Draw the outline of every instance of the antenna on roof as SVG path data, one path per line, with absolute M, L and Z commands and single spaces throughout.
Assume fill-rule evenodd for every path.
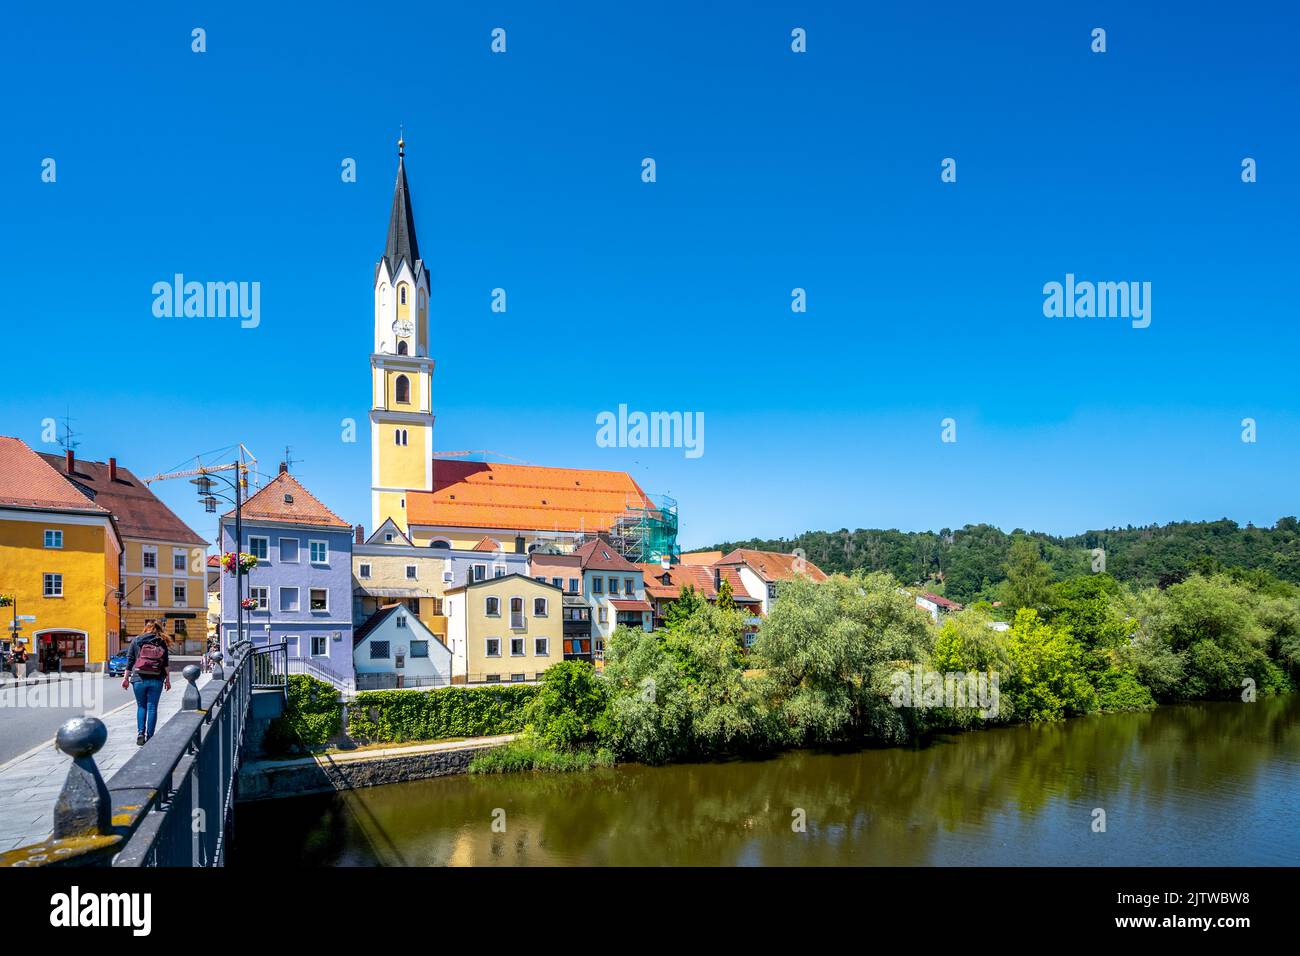
M 62 436 L 58 439 L 61 447 L 65 452 L 70 451 L 74 452 L 81 442 L 75 439 L 73 430 L 71 424 L 73 420 L 70 416 L 70 410 L 65 412 L 65 416 L 63 420 L 64 432 Z
M 291 455 L 291 446 L 285 445 L 285 451 L 284 462 L 286 471 L 291 471 L 293 465 L 302 462 L 299 460 L 295 460 Z

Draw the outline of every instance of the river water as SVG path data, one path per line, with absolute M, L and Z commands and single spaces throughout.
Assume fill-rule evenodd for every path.
M 631 765 L 585 773 L 460 776 L 238 806 L 231 866 L 447 865 L 1300 865 L 1300 694 L 1249 703 L 1209 703 L 1166 707 L 1148 714 L 1102 716 L 939 737 L 924 746 L 835 753 L 800 751 L 771 758 L 661 767 Z

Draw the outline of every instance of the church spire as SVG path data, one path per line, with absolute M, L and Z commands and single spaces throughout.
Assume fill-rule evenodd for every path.
M 419 256 L 414 220 L 404 163 L 404 139 L 398 139 L 399 162 L 384 256 L 390 275 L 396 275 L 401 261 L 405 258 L 414 274 Z

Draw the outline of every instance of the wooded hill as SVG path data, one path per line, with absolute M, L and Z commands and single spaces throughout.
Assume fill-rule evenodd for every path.
M 994 597 L 997 585 L 1006 578 L 1005 566 L 1012 539 L 1024 535 L 1040 541 L 1044 557 L 1059 578 L 1088 573 L 1093 569 L 1093 549 L 1104 549 L 1105 571 L 1120 580 L 1140 587 L 1165 585 L 1182 579 L 1193 570 L 1212 571 L 1225 566 L 1264 570 L 1284 580 L 1300 584 L 1300 526 L 1294 516 L 1280 518 L 1273 528 L 1242 527 L 1230 519 L 1108 529 L 1066 537 L 1016 530 L 1008 534 L 988 524 L 969 525 L 957 530 L 944 529 L 936 533 L 870 529 L 807 532 L 794 538 L 721 542 L 710 550 L 746 548 L 786 552 L 801 548 L 807 558 L 829 573 L 858 570 L 889 570 L 899 581 L 920 584 L 963 604 L 982 597 Z

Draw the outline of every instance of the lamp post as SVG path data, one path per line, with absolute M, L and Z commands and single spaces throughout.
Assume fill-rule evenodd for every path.
M 207 513 L 215 513 L 218 499 L 232 503 L 235 508 L 235 535 L 234 552 L 236 556 L 236 643 L 242 642 L 244 635 L 243 583 L 244 572 L 239 563 L 239 556 L 242 552 L 242 508 L 244 475 L 246 468 L 239 460 L 231 466 L 224 466 L 211 470 L 203 469 L 201 474 L 192 481 L 198 487 L 198 493 Z M 213 475 L 230 489 L 230 494 L 214 491 Z M 235 476 L 233 481 L 220 472 L 233 469 Z M 228 639 L 225 643 L 225 649 L 229 657 L 230 645 Z M 219 521 L 219 539 L 221 534 Z

